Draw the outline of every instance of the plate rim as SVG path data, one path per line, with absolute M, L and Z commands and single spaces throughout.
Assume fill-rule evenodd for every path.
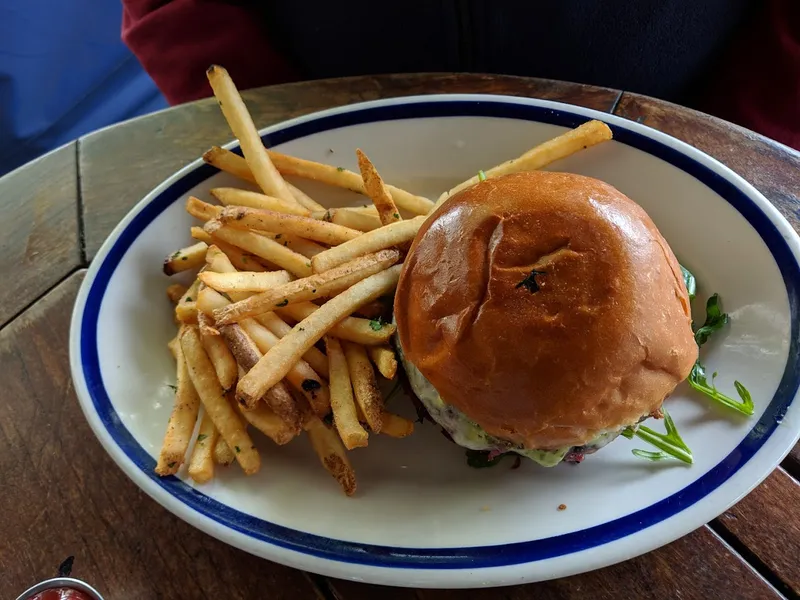
M 497 585 L 540 579 L 536 576 L 508 581 L 509 572 L 534 564 L 567 559 L 592 550 L 571 551 L 552 557 L 539 558 L 532 562 L 524 560 L 478 564 L 465 556 L 460 556 L 458 566 L 423 564 L 394 564 L 385 562 L 385 550 L 394 550 L 407 559 L 410 550 L 418 550 L 431 559 L 437 550 L 470 552 L 476 548 L 416 549 L 354 544 L 368 549 L 360 561 L 322 554 L 313 555 L 270 541 L 260 540 L 240 531 L 236 531 L 180 500 L 162 485 L 165 480 L 155 481 L 123 450 L 100 417 L 85 377 L 82 347 L 84 319 L 87 299 L 107 258 L 133 221 L 177 184 L 194 175 L 190 188 L 217 172 L 199 158 L 175 173 L 157 186 L 132 208 L 110 234 L 97 253 L 82 284 L 74 307 L 70 335 L 70 359 L 73 378 L 81 407 L 95 434 L 111 457 L 134 483 L 163 506 L 192 525 L 230 544 L 261 556 L 320 573 L 398 585 L 417 585 L 420 578 L 427 585 Z M 550 101 L 506 96 L 465 94 L 451 95 L 442 94 L 379 100 L 349 105 L 310 114 L 265 128 L 260 133 L 270 146 L 280 133 L 319 122 L 327 118 L 368 112 L 374 109 L 387 109 L 429 105 L 443 107 L 447 104 L 508 107 L 513 106 L 542 110 L 563 121 L 566 115 L 580 123 L 593 118 L 606 122 L 616 131 L 625 131 L 642 137 L 673 152 L 702 167 L 730 186 L 752 204 L 752 208 L 777 230 L 793 261 L 792 267 L 800 268 L 800 240 L 791 226 L 774 206 L 750 184 L 726 166 L 701 151 L 663 133 L 627 119 L 591 109 Z M 754 484 L 752 476 L 726 505 L 713 502 L 712 518 L 727 508 L 766 478 L 794 444 L 787 443 L 780 457 L 767 461 L 770 465 Z M 604 561 L 592 568 L 608 565 L 654 549 L 688 532 L 684 526 L 679 534 L 655 536 L 651 544 L 638 544 L 637 548 Z M 696 501 L 649 526 L 660 525 L 679 517 L 729 484 L 733 477 L 728 477 L 709 493 L 703 495 Z M 784 278 L 789 297 L 793 334 L 797 326 L 796 311 L 784 272 L 769 243 L 757 229 Z M 620 543 L 646 531 L 646 527 L 592 546 Z M 531 542 L 518 542 L 485 547 L 494 555 L 504 555 L 507 547 Z M 752 463 L 772 436 L 772 431 L 739 469 Z M 577 573 L 587 569 L 572 567 L 553 572 L 553 577 Z M 336 544 L 343 542 L 285 528 L 300 537 L 310 536 Z M 463 113 L 418 115 L 433 118 L 443 116 L 469 116 Z M 674 165 L 708 187 L 715 188 L 682 167 Z M 138 237 L 151 219 L 133 234 L 132 241 Z M 790 345 L 785 377 L 793 357 Z M 422 576 L 408 577 L 410 571 L 421 571 Z M 226 148 L 237 148 L 236 140 L 226 144 Z M 170 206 L 182 192 L 173 192 Z M 553 123 L 543 119 L 526 119 L 542 123 Z M 787 404 L 787 409 L 797 397 L 796 392 Z M 118 265 L 118 261 L 112 266 L 109 280 Z M 305 137 L 311 132 L 298 134 L 294 139 Z M 656 503 L 627 516 L 652 508 Z M 752 220 L 741 214 L 753 228 Z M 702 476 L 685 487 L 697 484 Z M 362 122 L 382 121 L 387 119 L 373 119 Z M 729 203 L 727 196 L 715 190 Z M 506 115 L 484 115 L 511 118 Z M 318 132 L 336 128 L 324 127 Z M 119 257 L 125 256 L 126 246 Z

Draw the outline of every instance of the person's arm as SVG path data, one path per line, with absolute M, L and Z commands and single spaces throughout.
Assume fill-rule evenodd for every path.
M 708 92 L 696 107 L 746 127 L 800 151 L 800 3 L 796 0 L 768 0 L 725 57 L 708 87 Z
M 212 64 L 222 65 L 228 70 L 239 88 L 243 89 L 295 80 L 297 76 L 285 60 L 269 44 L 258 13 L 247 1 L 204 0 L 122 0 L 123 8 L 122 39 L 136 56 L 170 103 L 176 104 L 210 96 L 211 90 L 204 71 Z

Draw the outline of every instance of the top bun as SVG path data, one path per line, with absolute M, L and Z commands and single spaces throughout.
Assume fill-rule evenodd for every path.
M 412 245 L 396 291 L 395 314 L 402 351 L 438 391 L 444 401 L 460 410 L 490 434 L 529 449 L 552 449 L 586 444 L 601 434 L 630 425 L 657 411 L 676 385 L 687 377 L 699 353 L 691 329 L 690 305 L 680 266 L 664 238 L 643 209 L 612 186 L 592 178 L 571 174 L 534 171 L 488 179 L 453 196 L 435 211 L 422 227 Z

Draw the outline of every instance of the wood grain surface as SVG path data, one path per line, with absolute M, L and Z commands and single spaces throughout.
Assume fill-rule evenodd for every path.
M 727 598 L 742 600 L 763 600 L 782 597 L 776 591 L 745 563 L 736 557 L 714 533 L 704 527 L 654 552 L 611 567 L 567 578 L 526 585 L 495 589 L 473 590 L 418 590 L 396 589 L 337 580 L 329 580 L 332 597 L 342 600 L 370 600 L 376 598 L 384 600 L 617 600 L 623 598 L 642 600 L 660 600 L 678 598 L 685 600 L 704 600 Z
M 214 100 L 205 100 L 160 112 L 91 134 L 81 140 L 80 164 L 87 256 L 92 258 L 108 234 L 134 204 L 140 200 L 160 182 L 197 158 L 209 147 L 230 141 L 232 136 Z M 440 93 L 484 93 L 534 97 L 561 101 L 606 111 L 611 109 L 619 96 L 619 91 L 554 81 L 503 76 L 441 74 L 437 75 L 391 75 L 305 82 L 260 89 L 242 94 L 259 128 L 311 112 L 352 103 L 391 97 Z
M 736 505 L 717 519 L 718 524 L 734 537 L 753 554 L 756 559 L 766 566 L 785 584 L 792 594 L 800 597 L 800 523 L 797 510 L 800 505 L 800 484 L 779 467 L 763 483 Z
M 172 515 L 138 489 L 110 459 L 92 433 L 80 409 L 71 382 L 67 349 L 70 316 L 83 271 L 71 276 L 0 332 L 0 435 L 0 470 L 4 484 L 0 507 L 0 598 L 12 599 L 38 581 L 55 576 L 58 565 L 69 555 L 75 555 L 73 575 L 91 582 L 107 599 L 245 599 L 263 597 L 277 599 L 316 598 L 316 589 L 304 573 L 264 561 L 212 539 Z
M 68 555 L 76 555 L 74 574 L 95 584 L 108 598 L 276 598 L 446 600 L 451 598 L 535 600 L 593 598 L 771 598 L 800 597 L 798 499 L 800 445 L 762 485 L 713 523 L 653 553 L 605 569 L 545 583 L 489 590 L 449 591 L 390 589 L 312 576 L 246 555 L 194 530 L 148 498 L 122 474 L 96 441 L 79 408 L 70 382 L 67 345 L 69 317 L 82 274 L 81 233 L 89 260 L 124 214 L 159 182 L 199 156 L 209 146 L 232 138 L 214 102 L 206 100 L 134 120 L 90 135 L 0 179 L 0 272 L 8 276 L 0 295 L 0 411 L 0 471 L 6 486 L 0 502 L 0 598 L 12 598 L 36 581 L 53 575 L 59 563 Z M 761 136 L 691 110 L 635 94 L 553 81 L 481 75 L 401 75 L 307 82 L 249 91 L 244 94 L 259 127 L 324 108 L 386 97 L 448 92 L 509 94 L 559 100 L 615 113 L 669 133 L 707 152 L 753 183 L 796 227 L 800 227 L 800 154 Z
M 0 289 L 0 327 L 4 324 L 81 263 L 79 240 L 77 193 L 76 142 L 56 150 L 18 169 L 0 180 L 0 273 L 6 276 Z

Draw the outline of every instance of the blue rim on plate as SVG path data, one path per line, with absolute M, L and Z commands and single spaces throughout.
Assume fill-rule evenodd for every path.
M 742 442 L 715 467 L 681 490 L 660 501 L 618 519 L 578 531 L 542 539 L 501 545 L 458 548 L 403 548 L 343 541 L 302 532 L 244 514 L 219 502 L 172 476 L 161 478 L 153 472 L 155 461 L 139 444 L 121 422 L 102 382 L 97 345 L 99 311 L 109 280 L 123 256 L 144 228 L 183 194 L 218 172 L 216 168 L 203 164 L 165 189 L 137 214 L 118 237 L 101 264 L 92 283 L 83 311 L 80 335 L 81 366 L 94 407 L 105 428 L 128 459 L 158 485 L 187 506 L 223 526 L 263 542 L 324 559 L 369 566 L 420 569 L 472 569 L 514 565 L 548 559 L 586 550 L 634 534 L 689 508 L 725 483 L 766 443 L 789 408 L 800 387 L 798 363 L 800 340 L 800 266 L 779 229 L 751 198 L 724 177 L 674 148 L 619 125 L 612 125 L 614 140 L 658 157 L 699 180 L 720 195 L 744 217 L 766 243 L 783 277 L 791 314 L 791 338 L 787 363 L 777 390 L 769 406 Z M 269 147 L 324 131 L 370 122 L 433 117 L 496 117 L 539 122 L 573 128 L 591 118 L 564 110 L 497 101 L 447 100 L 373 107 L 329 115 L 298 123 L 263 136 L 264 143 Z

